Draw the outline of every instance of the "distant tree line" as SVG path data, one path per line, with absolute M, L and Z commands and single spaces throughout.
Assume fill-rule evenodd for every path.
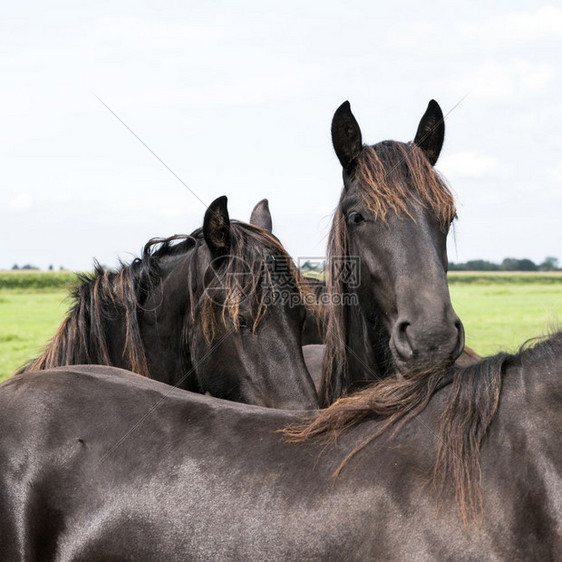
M 505 258 L 500 264 L 484 260 L 471 260 L 464 263 L 457 263 L 449 262 L 449 271 L 540 271 L 544 272 L 553 271 L 562 271 L 558 258 L 550 256 L 545 258 L 543 262 L 538 264 L 527 258 L 520 259 L 512 258 Z M 316 261 L 307 261 L 300 266 L 301 270 L 306 272 L 313 271 L 321 271 L 324 265 Z M 27 264 L 21 267 L 16 264 L 11 269 L 15 271 L 20 270 L 39 270 L 39 268 L 33 265 Z M 54 271 L 53 264 L 48 267 L 48 271 Z M 65 270 L 64 266 L 60 266 L 59 271 Z
M 11 269 L 13 270 L 11 271 L 19 271 L 23 270 L 28 271 L 38 271 L 41 269 L 40 268 L 34 265 L 28 264 L 26 264 L 20 267 L 18 264 L 14 264 Z M 54 266 L 49 264 L 48 271 L 54 271 Z M 66 269 L 62 266 L 60 266 L 58 271 L 63 271 Z
M 541 271 L 545 272 L 552 271 L 561 271 L 559 265 L 559 261 L 556 257 L 548 256 L 542 263 L 538 264 L 527 258 L 522 259 L 510 258 L 505 258 L 500 264 L 484 260 L 471 260 L 464 263 L 449 263 L 449 270 L 452 271 Z

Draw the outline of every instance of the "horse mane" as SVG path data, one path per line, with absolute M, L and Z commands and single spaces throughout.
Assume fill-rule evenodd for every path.
M 42 354 L 19 371 L 42 370 L 61 366 L 83 364 L 116 365 L 110 351 L 110 341 L 105 327 L 112 319 L 123 318 L 124 341 L 121 357 L 123 367 L 144 376 L 151 377 L 141 332 L 140 319 L 145 301 L 154 288 L 161 282 L 163 266 L 168 259 L 187 254 L 188 265 L 187 298 L 191 305 L 190 320 L 201 322 L 205 334 L 211 340 L 216 326 L 216 301 L 208 290 L 201 291 L 200 274 L 194 250 L 198 245 L 206 244 L 200 227 L 190 235 L 177 235 L 166 238 L 153 238 L 144 246 L 141 256 L 128 264 L 121 263 L 119 270 L 106 270 L 96 262 L 94 272 L 79 275 L 79 283 L 71 292 L 73 303 L 60 327 Z M 232 245 L 229 256 L 220 271 L 220 286 L 225 295 L 222 305 L 222 320 L 225 324 L 230 320 L 234 330 L 238 330 L 239 305 L 245 293 L 251 296 L 257 309 L 253 330 L 265 313 L 268 303 L 268 294 L 263 288 L 276 282 L 274 269 L 264 267 L 268 256 L 281 257 L 286 266 L 285 272 L 305 304 L 312 301 L 297 269 L 283 247 L 273 235 L 253 225 L 230 221 Z M 245 287 L 239 286 L 242 278 L 250 284 Z
M 134 259 L 129 265 L 121 262 L 118 270 L 106 270 L 96 260 L 93 272 L 78 274 L 78 284 L 71 292 L 72 305 L 63 322 L 41 355 L 26 365 L 21 371 L 42 370 L 61 366 L 83 364 L 113 365 L 106 331 L 104 325 L 113 318 L 123 315 L 125 327 L 124 346 L 122 350 L 122 359 L 127 368 L 141 375 L 149 377 L 149 370 L 140 331 L 139 312 L 147 296 L 160 279 L 160 262 L 163 257 L 187 251 L 194 243 L 193 237 L 185 235 L 176 235 L 166 238 L 153 238 L 144 246 L 141 256 Z
M 392 141 L 384 141 L 373 146 L 364 145 L 354 164 L 352 178 L 360 187 L 359 192 L 370 211 L 379 219 L 386 222 L 389 212 L 415 220 L 410 210 L 412 200 L 429 209 L 436 215 L 443 229 L 447 228 L 456 215 L 454 198 L 445 181 L 431 165 L 421 149 L 413 143 L 403 143 Z M 326 333 L 320 399 L 325 407 L 344 394 L 349 381 L 347 350 L 348 341 L 347 318 L 347 308 L 342 297 L 349 292 L 340 269 L 346 265 L 341 258 L 348 256 L 348 236 L 347 225 L 342 209 L 342 201 L 345 195 L 344 189 L 335 213 L 327 244 L 328 277 L 327 282 L 328 304 Z
M 217 321 L 221 321 L 225 326 L 231 326 L 236 332 L 239 328 L 240 307 L 243 301 L 248 298 L 253 315 L 252 331 L 255 332 L 268 307 L 276 303 L 278 299 L 283 300 L 289 298 L 301 303 L 314 314 L 318 314 L 318 309 L 312 288 L 296 266 L 292 259 L 276 237 L 268 231 L 254 225 L 231 220 L 230 227 L 230 247 L 228 253 L 228 259 L 224 260 L 215 272 L 214 284 L 209 285 L 201 297 L 199 305 L 191 308 L 192 320 L 199 316 L 207 340 L 211 341 L 215 336 Z M 220 313 L 216 314 L 217 305 L 220 309 Z
M 392 430 L 394 435 L 407 422 L 422 413 L 436 392 L 448 385 L 451 390 L 440 419 L 439 443 L 433 473 L 433 483 L 441 494 L 452 481 L 454 487 L 455 497 L 463 523 L 467 526 L 472 521 L 481 521 L 482 511 L 480 453 L 482 444 L 499 406 L 503 376 L 508 366 L 517 365 L 531 367 L 546 361 L 553 361 L 562 355 L 562 331 L 530 347 L 523 346 L 517 354 L 501 353 L 465 367 L 454 366 L 415 373 L 399 378 L 394 377 L 379 380 L 367 388 L 345 398 L 341 398 L 328 408 L 320 411 L 306 423 L 290 426 L 282 430 L 289 442 L 300 442 L 319 437 L 336 439 L 342 432 L 367 420 L 376 420 L 380 422 L 372 434 L 348 453 L 335 472 L 336 477 L 352 458 L 376 438 Z

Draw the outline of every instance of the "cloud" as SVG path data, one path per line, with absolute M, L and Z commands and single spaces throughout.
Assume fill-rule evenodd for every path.
M 496 159 L 488 156 L 483 155 L 475 151 L 464 151 L 444 157 L 439 164 L 439 168 L 445 175 L 450 177 L 477 178 L 483 178 L 498 174 L 503 168 L 502 164 Z
M 545 92 L 558 74 L 558 69 L 549 64 L 526 60 L 522 58 L 501 63 L 497 60 L 487 60 L 474 67 L 466 73 L 458 74 L 448 81 L 450 88 L 460 94 L 469 92 L 471 97 L 486 101 L 496 101 L 525 94 L 533 94 Z
M 486 20 L 472 21 L 465 21 L 462 26 L 465 38 L 470 39 L 488 47 L 506 47 L 515 44 L 519 45 L 523 42 L 540 40 L 545 41 L 551 38 L 559 38 L 562 33 L 562 9 L 554 6 L 543 6 L 534 12 L 524 11 L 517 11 L 500 14 Z
M 548 179 L 554 184 L 549 191 L 549 195 L 558 199 L 562 201 L 562 189 L 560 189 L 562 186 L 562 165 L 558 165 L 551 169 L 548 175 Z
M 216 42 L 226 43 L 237 36 L 236 30 L 231 27 L 217 24 L 211 25 L 198 25 L 183 21 L 152 20 L 133 17 L 112 17 L 108 18 L 101 18 L 94 22 L 89 31 L 97 41 L 113 43 L 118 43 L 129 48 L 140 48 L 144 50 L 165 49 L 189 46 L 195 47 Z
M 562 9 L 554 6 L 544 6 L 535 11 L 514 11 L 497 14 L 487 17 L 476 17 L 472 14 L 463 18 L 461 14 L 444 29 L 442 21 L 429 18 L 423 19 L 403 19 L 390 26 L 386 33 L 386 42 L 391 48 L 406 49 L 414 49 L 443 54 L 443 39 L 448 38 L 447 45 L 448 49 L 466 52 L 467 48 L 475 55 L 479 53 L 488 53 L 492 50 L 520 49 L 527 44 L 547 43 L 552 45 L 552 41 L 559 41 L 562 34 Z M 431 37 L 439 37 L 442 41 L 427 41 Z
M 34 202 L 33 197 L 28 193 L 23 193 L 11 199 L 9 203 L 9 208 L 14 211 L 21 211 L 26 210 L 32 207 Z

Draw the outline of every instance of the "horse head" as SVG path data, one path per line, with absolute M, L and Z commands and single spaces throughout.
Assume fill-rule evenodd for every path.
M 421 120 L 413 143 L 386 141 L 370 146 L 363 144 L 361 131 L 348 102 L 341 105 L 333 116 L 332 129 L 333 146 L 343 169 L 344 186 L 331 230 L 329 244 L 329 290 L 333 298 L 355 297 L 355 301 L 347 303 L 331 303 L 332 310 L 327 331 L 331 340 L 326 359 L 327 371 L 332 371 L 331 386 L 338 394 L 344 386 L 352 386 L 361 379 L 387 376 L 397 369 L 402 372 L 423 369 L 444 363 L 451 363 L 463 352 L 464 333 L 462 324 L 452 307 L 446 278 L 447 266 L 446 238 L 456 212 L 453 198 L 444 181 L 433 167 L 437 161 L 444 140 L 444 121 L 440 106 L 432 100 Z
M 205 215 L 203 227 L 191 234 L 188 252 L 176 251 L 175 257 L 169 257 L 160 289 L 156 288 L 144 308 L 144 340 L 148 348 L 155 341 L 157 349 L 155 369 L 166 363 L 171 374 L 181 373 L 181 386 L 223 398 L 264 406 L 291 409 L 310 409 L 318 406 L 316 392 L 311 378 L 305 366 L 301 348 L 301 332 L 309 297 L 296 267 L 277 239 L 264 229 L 229 219 L 226 197 L 220 197 L 210 205 Z M 175 334 L 182 334 L 176 346 L 170 344 Z M 176 367 L 183 364 L 181 371 Z

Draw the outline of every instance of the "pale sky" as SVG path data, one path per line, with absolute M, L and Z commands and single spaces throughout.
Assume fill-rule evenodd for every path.
M 88 270 L 94 257 L 108 266 L 135 257 L 149 237 L 191 232 L 202 224 L 205 206 L 220 195 L 228 195 L 231 218 L 247 220 L 254 204 L 263 197 L 269 198 L 275 232 L 294 257 L 323 256 L 331 217 L 342 186 L 340 167 L 331 145 L 330 126 L 333 112 L 345 100 L 349 100 L 368 144 L 386 139 L 411 140 L 429 100 L 434 97 L 447 115 L 445 145 L 437 166 L 456 194 L 460 217 L 449 249 L 449 260 L 528 258 L 540 263 L 546 255 L 562 258 L 562 7 L 542 2 L 434 2 L 312 1 L 178 2 L 99 1 L 88 6 L 70 1 L 4 3 L 0 25 L 0 268 L 11 268 L 14 263 Z M 194 196 L 96 99 L 98 95 L 198 196 Z

